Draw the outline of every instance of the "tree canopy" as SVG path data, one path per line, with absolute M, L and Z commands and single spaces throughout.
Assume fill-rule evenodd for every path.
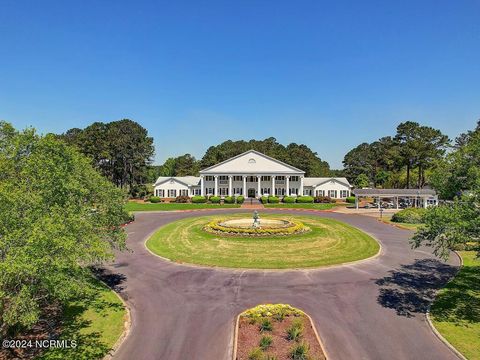
M 472 189 L 476 184 L 480 176 L 480 120 L 475 129 L 466 133 L 462 134 L 456 139 L 456 143 L 453 150 L 445 157 L 436 162 L 436 165 L 431 176 L 431 180 L 432 184 L 439 193 L 441 198 L 446 199 L 452 199 L 456 196 L 461 196 L 462 192 Z
M 69 130 L 64 134 L 60 136 L 70 144 L 74 145 L 85 155 L 92 159 L 93 166 L 101 171 L 101 173 L 109 179 L 116 185 L 122 188 L 127 188 L 130 192 L 134 192 L 136 186 L 144 184 L 148 176 L 149 166 L 151 164 L 154 153 L 153 138 L 148 136 L 147 130 L 137 123 L 128 119 L 125 119 L 108 123 L 96 122 L 83 129 L 74 128 Z
M 413 170 L 417 176 L 415 187 L 420 188 L 424 187 L 427 182 L 426 173 L 433 168 L 435 161 L 442 159 L 449 144 L 449 138 L 439 130 L 414 122 L 408 121 L 398 125 L 395 136 L 387 136 L 371 143 L 362 143 L 347 153 L 343 161 L 347 178 L 353 182 L 362 174 L 366 175 L 370 183 L 375 187 L 391 187 L 398 188 L 402 187 L 411 188 Z
M 275 138 L 271 137 L 263 140 L 235 141 L 229 140 L 217 145 L 209 147 L 202 159 L 198 161 L 192 156 L 188 154 L 174 158 L 167 159 L 163 165 L 156 169 L 156 173 L 160 176 L 176 176 L 197 175 L 200 169 L 209 167 L 249 150 L 253 149 L 305 171 L 307 176 L 317 177 L 326 176 L 330 176 L 330 170 L 329 165 L 326 161 L 322 161 L 316 152 L 313 152 L 308 146 L 301 144 L 291 143 L 285 146 L 277 142 Z
M 127 215 L 123 209 L 125 194 L 93 168 L 89 159 L 54 135 L 38 136 L 32 128 L 19 132 L 6 122 L 0 122 L 0 335 L 13 326 L 29 326 L 36 323 L 45 305 L 57 302 L 62 303 L 88 293 L 90 272 L 87 267 L 112 258 L 112 249 L 124 247 L 125 235 L 121 226 Z

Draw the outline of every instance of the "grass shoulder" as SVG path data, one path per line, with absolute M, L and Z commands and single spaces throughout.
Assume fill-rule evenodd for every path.
M 164 211 L 185 210 L 206 209 L 229 208 L 237 208 L 241 205 L 233 204 L 206 204 L 184 203 L 144 203 L 129 201 L 125 206 L 125 210 L 129 212 L 138 211 Z
M 72 302 L 67 305 L 63 314 L 61 334 L 59 339 L 70 340 L 76 340 L 77 347 L 68 349 L 51 349 L 36 358 L 41 360 L 74 359 L 83 360 L 102 359 L 113 347 L 125 330 L 124 327 L 127 315 L 127 311 L 123 303 L 113 291 L 100 281 L 92 278 L 95 294 L 88 300 L 78 301 Z
M 453 280 L 446 285 L 438 294 L 434 303 L 431 308 L 431 318 L 434 325 L 439 332 L 459 351 L 467 358 L 471 360 L 476 360 L 480 359 L 480 259 L 476 257 L 476 252 L 472 251 L 462 251 L 458 253 L 463 258 L 463 266 Z

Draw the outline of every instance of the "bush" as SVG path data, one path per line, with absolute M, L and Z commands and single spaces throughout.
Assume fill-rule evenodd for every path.
M 236 200 L 237 204 L 243 204 L 244 202 L 244 198 L 245 200 L 244 196 L 241 195 L 237 197 Z
M 259 344 L 260 348 L 264 351 L 268 349 L 271 345 L 273 341 L 271 336 L 263 336 L 260 340 Z
M 224 202 L 228 204 L 234 204 L 235 202 L 235 197 L 233 196 L 228 196 L 224 198 Z
M 215 204 L 220 203 L 221 199 L 219 196 L 212 196 L 209 198 L 210 202 Z
M 191 202 L 194 203 L 206 203 L 207 201 L 206 197 L 204 196 L 194 196 L 191 198 Z
M 391 219 L 393 222 L 404 223 L 415 224 L 419 224 L 424 222 L 424 217 L 426 213 L 426 209 L 422 208 L 408 208 L 400 211 L 394 214 Z
M 297 345 L 293 347 L 292 348 L 290 352 L 290 358 L 294 360 L 308 360 L 309 358 L 308 354 L 309 350 L 309 345 L 306 343 L 302 342 L 302 343 Z
M 176 203 L 189 203 L 190 201 L 190 197 L 186 196 L 177 196 L 175 200 Z
M 314 202 L 317 203 L 333 203 L 336 201 L 327 196 L 317 196 L 314 198 Z
M 263 358 L 263 354 L 260 348 L 259 347 L 255 347 L 249 352 L 248 359 L 251 360 L 262 360 Z
M 259 327 L 259 331 L 261 332 L 268 331 L 272 331 L 273 327 L 271 321 L 268 319 L 263 319 Z
M 303 328 L 303 324 L 301 320 L 297 319 L 292 322 L 291 326 L 287 329 L 287 339 L 289 340 L 298 341 L 301 336 L 302 336 Z
M 286 203 L 295 203 L 295 198 L 293 197 L 288 196 L 284 196 L 283 198 L 283 202 Z
M 347 197 L 346 200 L 347 203 L 354 204 L 355 202 L 355 198 L 356 200 L 355 196 L 349 196 L 351 197 Z
M 153 203 L 159 203 L 163 200 L 160 197 L 156 196 L 151 196 L 149 199 L 150 202 Z
M 279 198 L 275 196 L 269 196 L 268 199 L 268 203 L 276 204 L 279 203 Z
M 268 202 L 268 197 L 266 196 L 262 196 L 260 199 L 260 200 L 262 203 L 263 204 L 269 203 Z
M 311 196 L 300 196 L 296 198 L 297 203 L 312 203 L 314 202 L 314 198 Z

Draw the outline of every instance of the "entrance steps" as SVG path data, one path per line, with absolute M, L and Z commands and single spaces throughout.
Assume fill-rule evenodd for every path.
M 241 208 L 254 209 L 263 209 L 264 207 L 264 205 L 258 200 L 260 199 L 252 198 L 246 198 L 244 202 L 241 206 Z

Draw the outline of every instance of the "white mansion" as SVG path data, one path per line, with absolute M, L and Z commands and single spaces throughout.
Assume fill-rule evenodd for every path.
M 154 194 L 162 198 L 174 198 L 178 196 L 192 196 L 197 195 L 208 196 L 212 195 L 224 197 L 241 195 L 251 198 L 257 198 L 261 196 L 275 195 L 281 197 L 289 195 L 294 196 L 304 195 L 319 196 L 328 196 L 332 198 L 345 198 L 351 195 L 351 186 L 346 178 L 316 178 L 304 177 L 305 172 L 254 150 L 250 150 L 220 163 L 200 171 L 200 176 L 170 177 L 159 177 L 154 185 Z

